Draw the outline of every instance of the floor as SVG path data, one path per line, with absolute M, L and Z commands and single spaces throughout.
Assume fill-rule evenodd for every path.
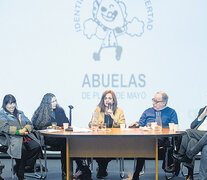
M 61 180 L 61 176 L 60 161 L 59 159 L 48 159 L 48 174 L 46 179 L 49 180 Z M 104 179 L 109 180 L 120 180 L 119 165 L 119 161 L 117 160 L 113 160 L 109 163 L 108 168 L 108 176 Z M 155 161 L 153 160 L 147 160 L 146 163 L 146 169 L 144 175 L 140 176 L 140 180 L 154 180 L 155 178 Z M 124 164 L 125 168 L 124 176 L 123 180 L 131 180 L 133 174 L 134 162 L 133 160 L 125 160 Z M 1 162 L 6 166 L 4 167 L 2 177 L 6 180 L 11 180 L 11 160 L 9 159 L 1 159 Z M 159 170 L 158 168 L 159 176 L 159 180 L 165 180 L 165 174 L 161 167 L 163 161 L 159 160 Z M 95 161 L 94 161 L 93 165 L 94 165 L 92 173 L 92 178 L 93 180 L 97 180 L 96 175 L 96 171 L 97 165 Z M 173 180 L 185 180 L 181 173 L 180 173 L 178 177 L 173 178 Z M 196 171 L 198 171 L 199 165 L 199 160 L 196 160 L 195 172 Z M 31 178 L 27 177 L 27 180 L 34 180 L 34 178 Z M 197 176 L 195 174 L 194 180 L 198 180 Z M 186 169 L 184 169 L 184 172 L 186 172 Z M 14 180 L 17 180 L 16 176 Z

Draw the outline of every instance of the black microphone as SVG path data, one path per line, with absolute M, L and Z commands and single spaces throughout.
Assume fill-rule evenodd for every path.
M 111 103 L 108 104 L 108 109 L 111 109 Z
M 72 124 L 72 109 L 75 108 L 71 105 L 67 106 L 69 107 L 69 126 L 73 125 Z
M 110 114 L 110 112 L 107 116 L 107 122 L 109 128 L 109 118 L 111 117 Z M 111 109 L 112 107 L 111 103 L 108 103 L 108 109 Z

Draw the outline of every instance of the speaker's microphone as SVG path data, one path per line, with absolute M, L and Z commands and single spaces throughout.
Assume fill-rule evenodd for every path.
M 67 106 L 69 107 L 69 126 L 73 125 L 72 124 L 72 109 L 75 108 L 71 105 Z
M 111 109 L 111 103 L 108 104 L 108 109 Z

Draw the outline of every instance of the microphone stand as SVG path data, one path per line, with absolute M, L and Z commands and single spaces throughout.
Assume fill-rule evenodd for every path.
M 107 122 L 109 128 L 109 122 L 110 114 L 107 114 Z M 108 109 L 111 109 L 111 103 L 108 104 Z M 113 123 L 112 122 L 112 124 L 113 124 Z
M 69 107 L 69 126 L 73 125 L 72 124 L 72 109 L 75 108 L 71 105 L 67 106 Z

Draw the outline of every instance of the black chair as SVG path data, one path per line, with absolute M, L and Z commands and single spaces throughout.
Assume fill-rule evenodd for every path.
M 172 158 L 173 152 L 174 152 L 178 151 L 180 143 L 181 138 L 179 137 L 169 137 L 168 139 L 169 143 L 165 146 L 159 148 L 164 150 L 164 152 L 163 167 L 162 167 L 165 173 L 165 176 L 166 180 L 169 180 L 179 175 L 180 169 L 180 163 L 176 161 Z M 171 159 L 171 163 L 169 163 L 169 159 Z
M 185 171 L 185 168 L 187 171 L 188 167 L 187 166 L 189 165 L 184 163 L 186 162 L 182 162 L 181 165 L 181 174 L 185 177 L 189 176 L 188 175 Z M 200 172 L 196 171 L 192 173 L 194 174 L 192 175 L 198 175 L 199 173 Z M 195 157 L 195 161 L 199 155 L 200 156 L 201 153 L 199 152 Z M 196 138 L 195 141 L 197 142 Z M 193 170 L 194 171 L 194 167 Z

